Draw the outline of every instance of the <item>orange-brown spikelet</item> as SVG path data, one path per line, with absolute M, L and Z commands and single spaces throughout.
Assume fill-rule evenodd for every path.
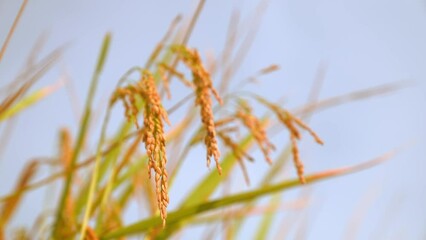
M 160 97 L 157 91 L 153 76 L 147 71 L 142 72 L 142 79 L 138 83 L 140 93 L 145 102 L 144 109 L 144 123 L 143 140 L 148 157 L 149 177 L 151 177 L 151 170 L 155 170 L 155 177 L 157 201 L 161 217 L 163 220 L 163 227 L 167 216 L 167 208 L 169 201 L 168 190 L 168 181 L 167 183 L 168 175 L 166 169 L 167 158 L 166 153 L 165 139 L 163 127 L 163 121 L 170 124 L 167 113 L 162 106 Z
M 243 110 L 238 110 L 236 114 L 235 113 L 236 118 L 240 119 L 242 122 L 249 130 L 253 135 L 264 156 L 266 160 L 269 164 L 272 164 L 272 161 L 270 157 L 270 152 L 274 150 L 275 146 L 270 142 L 268 138 L 265 130 L 262 126 L 260 120 L 253 115 L 249 106 L 245 105 Z
M 166 169 L 166 165 L 167 161 L 164 131 L 163 126 L 163 121 L 170 125 L 167 113 L 162 106 L 160 96 L 157 90 L 153 76 L 149 71 L 143 70 L 141 73 L 141 80 L 135 84 L 122 88 L 118 88 L 111 99 L 111 104 L 120 99 L 123 101 L 126 112 L 126 116 L 129 120 L 133 119 L 137 128 L 138 126 L 137 119 L 137 115 L 139 112 L 136 102 L 136 96 L 139 96 L 143 100 L 144 104 L 143 114 L 144 118 L 143 122 L 142 141 L 144 142 L 146 151 L 148 158 L 148 165 L 149 177 L 151 177 L 151 170 L 154 170 L 156 187 L 157 203 L 164 227 L 167 215 L 167 207 L 169 202 L 168 189 L 168 175 Z
M 111 105 L 117 101 L 118 100 L 122 100 L 125 110 L 125 115 L 128 120 L 129 121 L 133 121 L 136 127 L 139 128 L 139 125 L 137 121 L 137 116 L 139 112 L 138 108 L 137 108 L 135 96 L 138 94 L 136 90 L 133 85 L 127 85 L 129 86 L 117 88 L 114 93 L 110 101 Z
M 264 99 L 260 98 L 258 100 L 263 104 L 264 104 L 274 112 L 281 123 L 289 130 L 290 134 L 290 138 L 292 150 L 293 160 L 299 179 L 302 184 L 306 184 L 306 180 L 304 176 L 304 167 L 303 163 L 300 158 L 299 149 L 296 141 L 301 139 L 301 134 L 297 126 L 308 131 L 318 144 L 323 144 L 323 142 L 315 132 L 300 119 L 294 116 L 288 111 L 282 108 L 275 104 L 271 103 Z
M 216 137 L 216 133 L 212 108 L 211 94 L 213 94 L 219 103 L 222 104 L 222 100 L 213 86 L 209 72 L 205 68 L 197 51 L 189 49 L 183 46 L 173 46 L 172 51 L 177 54 L 178 58 L 191 70 L 193 78 L 193 84 L 195 88 L 196 105 L 200 106 L 201 110 L 201 116 L 202 122 L 206 131 L 206 135 L 204 141 L 207 148 L 207 166 L 210 166 L 210 158 L 213 157 L 216 163 L 219 174 L 221 174 L 221 168 L 219 163 L 220 153 Z
M 301 161 L 298 147 L 297 142 L 297 138 L 294 134 L 290 133 L 291 147 L 293 158 L 293 162 L 296 169 L 297 170 L 297 174 L 301 183 L 304 184 L 306 183 L 306 180 L 304 176 L 304 166 L 302 161 Z

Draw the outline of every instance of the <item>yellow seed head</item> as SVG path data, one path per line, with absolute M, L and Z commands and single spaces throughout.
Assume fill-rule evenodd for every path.
M 195 98 L 196 96 L 195 104 L 200 106 L 202 122 L 206 131 L 204 142 L 207 148 L 207 166 L 209 166 L 212 158 L 213 157 L 216 163 L 216 167 L 221 175 L 221 168 L 219 163 L 220 153 L 216 137 L 216 133 L 212 108 L 211 93 L 215 97 L 220 104 L 222 104 L 222 100 L 213 86 L 210 75 L 202 63 L 201 58 L 196 50 L 189 49 L 183 46 L 174 46 L 172 49 L 188 68 L 192 71 L 193 83 L 195 90 Z

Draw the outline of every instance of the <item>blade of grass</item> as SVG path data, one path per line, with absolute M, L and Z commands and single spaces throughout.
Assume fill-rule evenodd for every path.
M 255 239 L 268 239 L 267 237 L 269 232 L 270 232 L 271 225 L 272 225 L 275 214 L 275 212 L 268 212 L 270 213 L 265 213 L 262 218 L 261 222 L 257 230 Z M 271 197 L 270 204 L 272 206 L 276 206 L 280 201 L 280 195 L 275 195 Z
M 70 166 L 70 169 L 74 169 L 76 165 L 81 151 L 88 127 L 90 121 L 91 113 L 91 108 L 94 97 L 99 79 L 101 73 L 106 59 L 110 41 L 111 36 L 108 32 L 104 38 L 101 50 L 93 77 L 91 83 L 87 98 L 84 112 L 78 135 L 76 144 L 74 149 Z M 56 215 L 52 231 L 52 237 L 54 238 L 56 235 L 64 216 L 63 215 L 63 211 L 65 204 L 67 198 L 70 191 L 73 178 L 73 172 L 68 170 L 67 170 L 65 183 L 60 199 L 56 212 Z
M 61 82 L 58 83 L 50 86 L 48 86 L 43 88 L 37 91 L 36 91 L 24 98 L 1 113 L 0 114 L 0 121 L 4 121 L 14 116 L 20 112 L 35 104 L 54 92 L 62 86 Z
M 25 71 L 27 74 L 35 70 L 34 67 L 37 66 L 37 57 L 39 56 L 43 46 L 46 41 L 45 35 L 41 35 L 34 44 L 28 57 L 27 58 L 26 63 L 21 71 L 21 75 L 25 75 Z M 9 83 L 5 84 L 6 85 L 0 87 L 0 94 L 9 93 L 15 89 L 28 79 L 20 77 L 19 77 Z
M 227 61 L 222 73 L 221 78 L 221 82 L 219 87 L 219 91 L 224 94 L 227 89 L 231 79 L 240 68 L 243 62 L 253 43 L 261 22 L 262 15 L 265 13 L 268 6 L 269 0 L 264 0 L 260 1 L 256 8 L 255 13 L 251 16 L 249 16 L 250 21 L 245 22 L 249 27 L 243 29 L 247 29 L 246 35 L 243 40 L 240 44 L 238 48 L 236 48 L 234 56 L 230 56 L 232 51 L 227 52 L 228 56 L 223 56 L 228 58 L 232 58 L 232 60 Z M 238 24 L 238 19 L 236 19 L 236 24 Z
M 305 200 L 296 200 L 296 201 L 283 204 L 282 203 L 275 205 L 267 204 L 262 206 L 256 205 L 258 206 L 252 208 L 247 211 L 244 207 L 233 210 L 227 211 L 226 214 L 220 213 L 222 212 L 212 214 L 207 216 L 202 216 L 191 219 L 189 225 L 203 225 L 218 222 L 224 219 L 230 219 L 234 220 L 246 218 L 253 216 L 259 216 L 270 213 L 275 213 L 278 211 L 286 211 L 290 209 L 295 210 L 301 209 L 306 206 Z M 235 240 L 235 237 L 231 238 Z
M 10 41 L 17 26 L 27 5 L 28 1 L 29 0 L 23 0 L 23 1 L 11 27 L 8 33 L 0 51 L 0 62 L 2 61 L 4 54 Z
M 62 55 L 63 47 L 54 50 L 37 64 L 34 66 L 27 69 L 10 84 L 6 88 L 8 95 L 0 104 L 0 113 L 2 113 L 12 106 L 14 102 L 21 98 L 35 83 L 38 80 L 48 71 L 59 58 Z M 17 90 L 14 89 L 14 85 L 17 85 Z
M 103 227 L 102 225 L 102 221 L 104 217 L 104 212 L 107 212 L 108 208 L 109 199 L 113 189 L 114 183 L 116 179 L 118 173 L 118 169 L 117 162 L 121 148 L 122 148 L 120 143 L 120 147 L 116 149 L 117 150 L 112 153 L 110 158 L 111 160 L 106 159 L 104 162 L 108 162 L 103 166 L 111 166 L 110 174 L 107 178 L 107 182 L 102 195 L 101 197 L 100 212 L 99 210 L 97 225 L 95 231 L 100 232 Z M 103 176 L 106 175 L 106 169 L 102 169 L 101 165 L 99 177 L 99 181 L 101 181 Z M 136 148 L 140 142 L 140 138 L 136 138 L 136 144 L 134 148 Z M 122 140 L 124 136 L 125 135 L 121 134 L 120 141 L 120 142 L 124 142 Z M 128 159 L 131 157 L 129 156 L 126 158 Z
M 183 46 L 187 44 L 190 38 L 196 23 L 197 23 L 199 17 L 206 1 L 207 0 L 200 0 L 195 11 L 190 20 L 187 28 L 184 33 L 183 39 L 179 43 L 179 45 L 183 45 Z M 176 57 L 172 59 L 172 55 L 170 55 L 170 50 L 168 55 L 167 53 L 164 58 L 165 61 L 160 61 L 166 63 L 170 61 L 172 61 L 171 65 L 168 65 L 173 69 L 175 69 L 179 61 Z M 170 79 L 170 76 L 171 72 L 168 72 L 168 76 L 165 78 Z M 158 73 L 153 75 L 158 76 Z
M 399 90 L 403 87 L 409 86 L 411 82 L 407 81 L 401 81 L 385 84 L 356 91 L 346 94 L 325 99 L 314 103 L 308 104 L 300 108 L 295 111 L 292 111 L 294 115 L 298 115 L 302 117 L 306 114 L 309 114 L 314 108 L 316 112 L 317 111 L 321 111 L 328 108 L 350 102 L 366 99 L 372 97 L 376 97 L 380 95 L 388 94 L 397 90 Z
M 173 33 L 176 27 L 182 18 L 181 15 L 177 15 L 179 16 L 176 16 L 170 25 L 166 33 L 161 40 L 154 49 L 149 58 L 148 59 L 147 63 L 145 65 L 145 69 L 149 69 L 153 64 L 157 58 L 161 51 L 164 47 L 166 43 L 169 39 Z
M 108 124 L 110 113 L 108 110 L 104 121 L 102 127 L 100 139 L 98 143 L 97 152 L 95 160 L 95 165 L 93 171 L 86 207 L 85 213 L 82 222 L 80 235 L 79 239 L 82 240 L 85 238 L 86 231 L 91 211 L 93 199 L 96 188 L 98 178 L 99 168 L 101 157 L 101 148 L 103 144 L 105 138 L 106 132 L 106 127 Z M 107 33 L 104 38 L 100 54 L 93 79 L 91 89 L 89 92 L 88 102 L 89 103 L 85 105 L 87 110 L 85 115 L 90 115 L 90 108 L 91 104 L 99 77 L 102 71 L 108 52 L 111 39 L 111 34 Z
M 168 224 L 170 225 L 205 212 L 235 204 L 241 203 L 277 192 L 290 189 L 302 185 L 298 179 L 293 179 L 251 191 L 243 193 L 236 194 L 219 199 L 184 207 L 168 214 Z M 394 150 L 381 156 L 365 162 L 352 166 L 328 170 L 307 176 L 307 184 L 312 184 L 320 181 L 361 171 L 375 166 L 387 160 L 395 155 L 398 151 Z M 161 226 L 162 222 L 161 217 L 152 217 L 147 219 L 146 219 L 114 231 L 102 237 L 103 240 L 116 238 L 144 232 L 154 227 Z
M 4 228 L 18 208 L 19 204 L 22 200 L 24 193 L 21 189 L 30 182 L 31 178 L 33 178 L 36 173 L 39 166 L 39 162 L 37 161 L 31 161 L 25 168 L 22 172 L 20 177 L 17 183 L 15 192 L 17 193 L 14 198 L 9 199 L 9 200 L 4 203 L 1 209 L 0 224 L 0 233 L 3 232 Z

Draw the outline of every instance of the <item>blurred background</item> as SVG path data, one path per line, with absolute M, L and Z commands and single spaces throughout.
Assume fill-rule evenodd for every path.
M 233 10 L 239 10 L 244 28 L 258 30 L 239 70 L 235 76 L 235 82 L 245 79 L 265 67 L 276 63 L 281 69 L 264 77 L 246 88 L 274 101 L 284 98 L 285 107 L 293 109 L 306 103 L 312 87 L 319 75 L 323 75 L 324 79 L 318 91 L 320 100 L 326 98 L 399 81 L 408 81 L 408 85 L 395 92 L 338 106 L 315 114 L 310 118 L 310 124 L 326 143 L 321 148 L 306 136 L 301 143 L 301 155 L 308 173 L 356 164 L 374 158 L 402 145 L 415 142 L 392 159 L 377 167 L 358 173 L 299 188 L 283 193 L 281 201 L 290 203 L 301 196 L 306 196 L 307 204 L 302 208 L 288 207 L 279 210 L 267 239 L 280 239 L 280 231 L 287 231 L 287 239 L 426 239 L 426 176 L 426 110 L 426 2 L 422 0 L 398 0 L 294 1 L 290 0 L 250 1 L 231 1 L 217 0 L 206 2 L 188 45 L 199 49 L 202 56 L 218 56 L 226 43 L 226 35 Z M 75 133 L 103 36 L 108 31 L 112 33 L 111 49 L 96 96 L 96 116 L 99 123 L 105 111 L 106 102 L 118 79 L 131 66 L 143 64 L 178 13 L 188 18 L 197 6 L 197 1 L 93 1 L 76 0 L 72 1 L 32 0 L 28 5 L 0 65 L 0 86 L 4 86 L 15 78 L 24 65 L 33 45 L 41 37 L 46 39 L 41 56 L 65 44 L 67 49 L 59 64 L 36 84 L 35 89 L 66 79 L 67 85 L 14 119 L 13 133 L 2 143 L 0 157 L 0 196 L 11 192 L 23 166 L 34 157 L 51 156 L 57 153 L 58 129 L 68 127 Z M 170 210 L 177 206 L 192 185 L 212 170 L 205 168 L 203 148 L 193 152 L 185 163 L 175 185 L 171 190 Z M 42 208 L 46 193 L 44 187 L 28 195 L 13 222 L 13 226 L 30 226 Z M 22 1 L 0 0 L 0 42 L 3 42 Z M 252 183 L 258 182 L 269 166 L 263 161 L 259 160 L 247 166 Z M 252 239 L 254 229 L 259 223 L 260 215 L 249 217 L 239 239 Z M 234 172 L 231 192 L 241 192 L 257 186 L 246 186 L 239 171 Z M 204 230 L 202 225 L 184 231 L 182 239 L 199 239 Z M 127 221 L 131 223 L 143 217 L 136 206 L 130 208 Z M 183 87 L 177 84 L 172 89 L 174 101 L 184 95 Z M 283 135 L 272 139 L 278 148 L 284 147 L 288 139 Z M 113 126 L 122 120 L 122 113 L 118 111 L 112 122 Z M 295 176 L 292 167 L 280 180 Z M 3 123 L 0 127 L 2 134 L 11 126 Z M 37 178 L 50 174 L 47 170 Z M 268 203 L 268 198 L 263 198 L 260 202 Z M 92 134 L 94 142 L 99 134 Z M 218 234 L 217 239 L 224 237 Z

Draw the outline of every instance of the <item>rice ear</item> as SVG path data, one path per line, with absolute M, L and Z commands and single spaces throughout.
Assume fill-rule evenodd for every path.
M 148 157 L 149 177 L 151 177 L 151 170 L 154 170 L 155 174 L 156 191 L 158 208 L 159 208 L 161 217 L 163 221 L 163 227 L 165 226 L 167 215 L 167 207 L 169 203 L 168 188 L 168 174 L 166 169 L 167 159 L 165 145 L 165 138 L 163 126 L 163 121 L 170 125 L 167 113 L 162 106 L 160 97 L 157 91 L 153 76 L 147 71 L 143 71 L 141 81 L 138 82 L 140 88 L 139 90 L 141 95 L 145 102 L 144 109 L 144 125 L 143 140 Z
M 293 160 L 295 168 L 296 168 L 299 179 L 302 184 L 306 183 L 304 175 L 304 167 L 303 163 L 300 158 L 299 150 L 297 145 L 297 141 L 301 139 L 301 133 L 297 127 L 301 128 L 309 132 L 314 139 L 317 143 L 323 145 L 323 142 L 319 136 L 306 124 L 300 119 L 291 114 L 290 112 L 282 108 L 276 104 L 272 103 L 265 99 L 257 96 L 256 99 L 262 104 L 274 112 L 278 119 L 288 130 L 290 134 L 291 148 L 293 156 Z
M 169 202 L 168 189 L 168 174 L 166 168 L 167 160 L 165 144 L 164 123 L 170 124 L 166 110 L 162 106 L 161 98 L 157 90 L 154 78 L 148 70 L 140 69 L 141 76 L 140 81 L 122 88 L 117 89 L 110 100 L 112 104 L 119 100 L 123 101 L 126 111 L 126 119 L 134 121 L 137 128 L 140 128 L 137 120 L 137 116 L 140 111 L 135 98 L 140 98 L 143 102 L 143 131 L 140 132 L 141 138 L 145 145 L 146 153 L 148 157 L 148 174 L 151 178 L 151 171 L 154 170 L 156 187 L 157 203 L 163 223 L 165 226 L 167 214 L 167 207 Z M 137 143 L 133 144 L 133 152 L 138 144 Z M 123 167 L 120 164 L 120 169 Z
M 270 154 L 275 148 L 275 147 L 270 141 L 267 136 L 266 131 L 262 126 L 261 121 L 255 116 L 251 113 L 251 109 L 247 107 L 244 107 L 245 111 L 243 110 L 238 110 L 236 114 L 235 115 L 236 119 L 237 117 L 251 133 L 255 139 L 263 154 L 266 161 L 270 164 L 272 164 L 272 159 L 270 158 Z
M 201 119 L 206 133 L 204 138 L 204 142 L 207 148 L 207 153 L 206 157 L 207 161 L 207 166 L 208 168 L 213 157 L 218 171 L 220 175 L 222 171 L 219 163 L 220 153 L 216 137 L 216 132 L 212 107 L 212 103 L 211 94 L 215 97 L 220 104 L 224 104 L 216 90 L 212 84 L 212 80 L 209 73 L 204 66 L 201 60 L 201 58 L 197 50 L 188 48 L 182 45 L 172 45 L 171 49 L 177 56 L 192 72 L 193 82 L 196 100 L 195 99 L 195 104 L 199 106 L 201 111 Z

